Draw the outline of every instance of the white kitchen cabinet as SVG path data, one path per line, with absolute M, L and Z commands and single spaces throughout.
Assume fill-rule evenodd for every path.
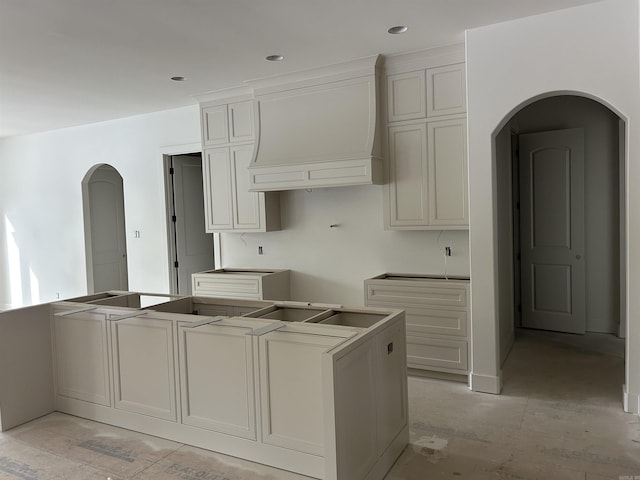
M 459 54 L 455 53 L 440 56 L 434 52 L 434 56 L 417 59 L 408 54 L 404 60 L 398 57 L 386 76 L 387 90 L 387 128 L 388 165 L 384 208 L 385 228 L 403 230 L 468 230 L 468 188 L 465 63 L 459 61 Z
M 201 110 L 203 147 L 208 147 L 232 143 L 245 142 L 252 142 L 255 140 L 254 129 L 253 101 L 243 101 L 226 104 L 203 106 Z
M 230 152 L 228 148 L 218 148 L 204 150 L 203 161 L 203 176 L 205 209 L 206 229 L 207 232 L 213 232 L 221 230 L 233 230 L 233 218 Z
M 224 268 L 192 274 L 192 293 L 197 296 L 206 296 L 222 298 L 232 298 L 258 300 L 268 299 L 273 300 L 290 300 L 290 275 L 289 270 L 257 270 Z
M 470 296 L 468 279 L 455 277 L 448 279 L 425 275 L 407 274 L 384 274 L 365 280 L 365 305 L 369 307 L 402 308 L 406 313 L 407 353 L 408 366 L 412 368 L 456 374 L 465 374 L 469 373 L 468 352 L 469 340 L 468 336 L 469 302 Z
M 429 210 L 428 205 L 429 195 L 427 137 L 427 126 L 425 122 L 400 126 L 389 127 L 389 182 L 388 189 L 389 219 L 390 227 L 412 227 L 429 225 Z
M 449 120 L 428 122 L 428 148 L 429 188 L 429 225 L 450 227 L 455 226 L 468 228 L 468 190 L 466 117 Z
M 227 105 L 217 105 L 203 108 L 201 112 L 202 118 L 202 131 L 203 145 L 207 147 L 226 144 L 229 140 L 227 115 Z
M 458 63 L 387 75 L 387 111 L 388 122 L 395 122 L 466 113 L 466 71 L 464 63 Z
M 180 373 L 182 402 L 182 423 L 209 430 L 249 439 L 256 440 L 255 380 L 253 338 L 248 334 L 252 332 L 252 326 L 237 320 L 226 319 L 208 324 L 194 326 L 187 322 L 181 322 L 179 326 Z
M 382 480 L 409 442 L 404 312 L 397 309 L 352 309 L 299 302 L 271 302 L 204 297 L 177 297 L 153 305 L 153 310 L 82 303 L 82 298 L 29 309 L 47 333 L 53 330 L 53 359 L 71 359 L 78 364 L 96 363 L 96 374 L 106 371 L 111 403 L 101 403 L 65 394 L 65 384 L 56 381 L 49 386 L 58 411 L 161 437 L 326 480 Z M 192 314 L 200 305 L 229 306 L 254 310 L 248 316 L 224 318 Z M 143 305 L 142 294 L 129 292 L 111 292 L 98 298 L 86 297 L 89 302 L 126 297 L 134 304 Z M 83 336 L 84 321 L 92 326 L 90 335 Z M 89 370 L 82 381 L 90 380 L 94 372 Z M 103 326 L 94 331 L 94 318 Z M 51 357 L 39 361 L 50 366 Z M 2 321 L 13 313 L 2 312 Z M 99 341 L 85 342 L 95 336 Z M 79 350 L 77 343 L 86 342 Z
M 420 70 L 387 76 L 387 101 L 388 121 L 392 122 L 425 118 L 427 114 L 426 111 L 426 94 L 425 71 Z
M 388 224 L 390 228 L 403 229 L 464 229 L 468 228 L 467 185 L 466 117 L 439 121 L 412 123 L 389 127 L 389 184 L 386 190 L 388 195 Z
M 328 330 L 322 326 L 316 327 L 305 325 L 305 332 L 276 331 L 260 336 L 261 390 L 263 394 L 261 398 L 262 436 L 263 442 L 272 445 L 320 456 L 324 455 L 325 429 L 323 416 L 316 414 L 323 409 L 322 354 L 354 334 L 348 331 Z
M 203 159 L 203 176 L 206 228 L 206 232 L 230 231 L 261 232 L 280 229 L 279 195 L 277 192 L 261 193 L 249 192 L 249 173 L 247 169 L 253 154 L 253 145 L 248 144 L 221 148 L 205 149 Z
M 113 366 L 114 374 L 115 408 L 171 421 L 177 421 L 176 402 L 175 347 L 174 323 L 170 320 L 155 317 L 150 313 L 140 316 L 132 316 L 128 318 L 111 320 L 111 332 L 113 348 Z
M 229 143 L 244 142 L 252 142 L 255 140 L 254 125 L 254 112 L 253 101 L 242 101 L 228 104 L 228 123 Z
M 103 310 L 86 311 L 82 314 L 76 313 L 80 309 L 76 308 L 68 310 L 55 309 L 52 321 L 56 390 L 57 395 L 111 407 L 110 354 L 110 333 L 108 327 L 107 312 Z
M 456 64 L 430 68 L 426 70 L 427 95 L 427 117 L 431 117 L 463 113 L 466 113 L 466 71 L 464 62 Z

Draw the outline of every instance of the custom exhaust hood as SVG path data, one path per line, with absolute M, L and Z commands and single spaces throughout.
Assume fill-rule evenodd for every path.
M 255 80 L 248 83 L 254 94 L 256 139 L 253 159 L 249 167 L 251 191 L 270 191 L 370 184 L 381 184 L 383 180 L 382 157 L 380 151 L 378 125 L 378 55 L 313 70 Z

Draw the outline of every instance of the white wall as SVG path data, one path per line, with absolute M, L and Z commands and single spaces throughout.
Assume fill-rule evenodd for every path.
M 640 129 L 634 122 L 640 123 L 639 40 L 639 0 L 611 0 L 470 30 L 467 34 L 467 69 L 470 191 L 470 234 L 472 290 L 472 330 L 473 356 L 472 389 L 498 393 L 501 381 L 498 350 L 496 220 L 495 203 L 495 166 L 494 135 L 506 122 L 512 113 L 533 99 L 549 92 L 583 92 L 607 103 L 628 119 L 627 143 L 627 183 L 636 186 L 640 178 Z M 629 294 L 629 313 L 626 387 L 628 392 L 629 409 L 639 411 L 640 392 L 640 296 Z M 628 245 L 638 245 L 640 240 L 640 190 L 627 190 Z M 640 292 L 640 259 L 635 249 L 628 249 L 628 292 Z
M 126 227 L 128 252 L 129 286 L 134 291 L 169 292 L 167 243 L 162 152 L 171 148 L 167 146 L 200 142 L 199 115 L 198 107 L 194 106 L 83 126 L 0 140 L 0 161 L 3 165 L 0 186 L 0 271 L 11 278 L 11 282 L 0 280 L 0 306 L 17 303 L 21 289 L 23 304 L 56 300 L 56 291 L 63 299 L 86 293 L 86 276 L 81 181 L 88 170 L 97 163 L 109 163 L 119 171 L 124 181 Z M 20 267 L 11 266 L 7 247 L 13 238 L 19 251 Z M 8 236 L 5 227 L 5 218 L 14 226 L 15 234 Z M 141 230 L 141 238 L 133 239 L 133 230 Z M 17 284 L 17 269 L 22 277 L 22 289 Z
M 445 274 L 443 248 L 451 245 L 453 255 L 447 259 L 446 270 L 447 274 L 468 275 L 468 231 L 387 231 L 383 230 L 383 186 L 363 186 L 281 192 L 282 231 L 263 234 L 221 234 L 222 267 L 284 268 L 292 270 L 292 300 L 327 302 L 360 307 L 364 302 L 363 280 L 385 272 Z M 256 248 L 263 245 L 264 255 L 258 255 Z M 337 228 L 329 228 L 333 224 L 339 224 Z

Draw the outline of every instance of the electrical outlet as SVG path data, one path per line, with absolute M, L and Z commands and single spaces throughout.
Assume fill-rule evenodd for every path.
M 450 246 L 446 246 L 445 249 L 445 255 L 448 256 L 452 256 L 452 251 Z
M 258 246 L 258 253 L 259 255 L 263 255 L 263 248 L 262 246 Z

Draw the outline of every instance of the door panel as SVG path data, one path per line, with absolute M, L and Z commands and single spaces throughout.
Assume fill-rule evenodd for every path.
M 174 214 L 176 218 L 175 225 L 175 235 L 178 284 L 177 293 L 183 295 L 191 295 L 191 274 L 198 272 L 214 268 L 213 243 L 213 235 L 206 232 L 203 220 L 205 216 L 204 209 L 202 162 L 201 157 L 182 155 L 172 157 L 173 172 Z
M 259 230 L 264 219 L 261 219 L 261 198 L 264 199 L 264 194 L 249 192 L 250 184 L 250 176 L 248 170 L 253 154 L 253 145 L 245 145 L 231 148 L 231 159 L 233 194 L 235 208 L 234 213 L 234 228 L 245 230 Z
M 206 215 L 205 219 L 207 232 L 214 232 L 218 230 L 232 230 L 233 226 L 232 207 L 231 174 L 228 148 L 220 148 L 216 149 L 206 149 L 203 161 L 203 186 L 205 198 L 205 211 Z
M 582 128 L 519 135 L 520 155 L 521 240 L 522 270 L 522 322 L 525 327 L 584 334 L 586 325 L 585 308 L 584 212 L 584 142 Z
M 88 182 L 88 195 L 90 226 L 91 252 L 93 291 L 98 292 L 109 290 L 128 290 L 128 285 L 123 188 L 122 178 L 114 168 L 108 165 L 104 165 L 95 170 Z

